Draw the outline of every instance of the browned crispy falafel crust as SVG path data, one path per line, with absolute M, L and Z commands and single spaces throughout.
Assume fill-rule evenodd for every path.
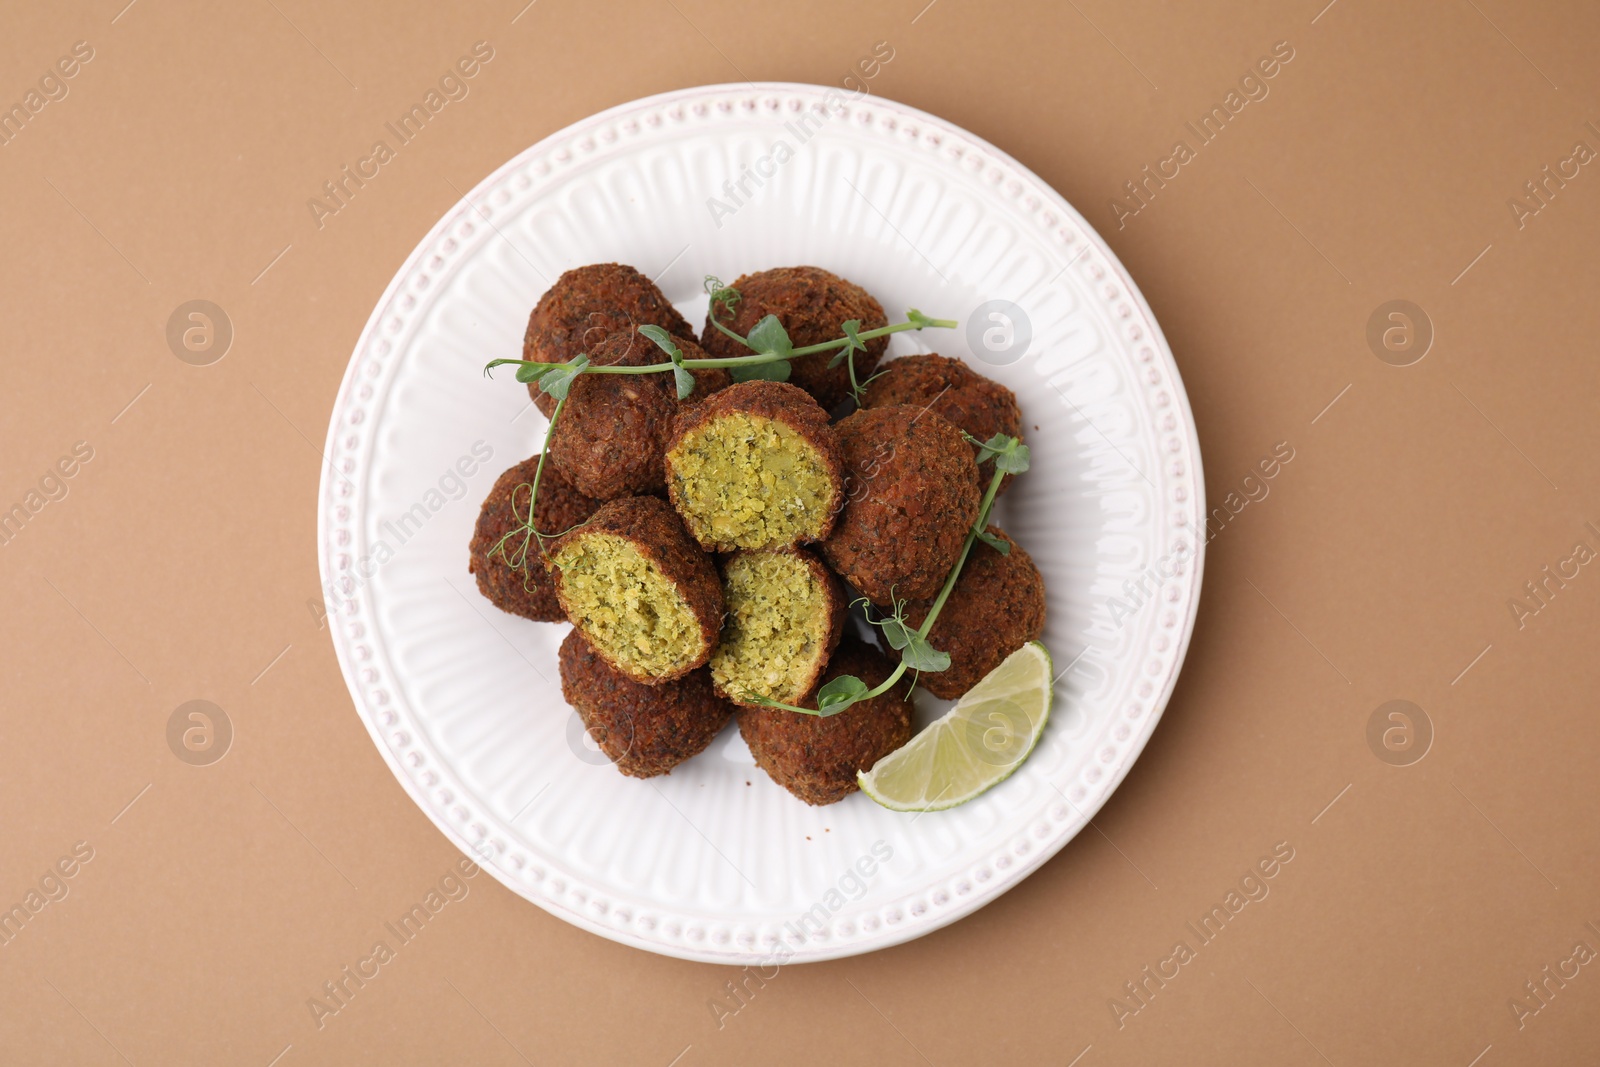
M 559 647 L 559 664 L 563 696 L 579 715 L 592 739 L 624 775 L 641 778 L 669 773 L 672 768 L 707 748 L 734 712 L 732 706 L 714 693 L 707 669 L 698 669 L 675 681 L 643 686 L 613 667 L 574 628 Z
M 844 591 L 838 579 L 815 552 L 791 546 L 777 549 L 742 551 L 720 561 L 727 614 L 719 642 L 710 662 L 713 684 L 721 695 L 735 701 L 753 691 L 771 700 L 798 705 L 812 695 L 843 634 L 847 605 Z
M 735 384 L 681 410 L 666 448 L 665 467 L 668 492 L 690 532 L 708 550 L 730 552 L 742 548 L 764 548 L 824 539 L 832 530 L 844 496 L 843 456 L 827 415 L 811 396 L 791 384 L 755 380 Z M 714 470 L 714 458 L 700 454 L 700 444 L 711 440 L 715 423 L 724 420 L 753 428 L 776 423 L 792 433 L 808 450 L 826 484 L 818 487 L 814 516 L 804 507 L 795 513 L 797 531 L 785 540 L 755 543 L 751 537 L 740 537 L 724 524 L 741 519 L 720 505 L 705 501 L 696 490 L 695 467 Z M 774 480 L 774 485 L 750 484 L 742 488 L 765 497 L 762 508 L 780 505 L 795 488 L 794 480 L 766 471 Z M 735 473 L 758 480 L 765 469 L 740 467 Z M 730 492 L 741 487 L 722 484 Z
M 540 560 L 538 544 L 524 526 L 540 456 L 536 455 L 502 472 L 483 503 L 470 544 L 469 573 L 475 575 L 480 593 L 501 610 L 538 621 L 561 621 L 566 618 L 549 575 Z M 558 535 L 585 521 L 601 504 L 582 494 L 565 481 L 550 462 L 546 465 L 539 492 L 537 526 L 541 534 Z M 522 565 L 513 568 L 513 558 Z
M 731 319 L 725 315 L 719 321 L 744 337 L 768 314 L 776 315 L 796 348 L 843 338 L 842 323 L 854 319 L 860 320 L 862 332 L 887 326 L 888 322 L 882 307 L 866 290 L 826 270 L 811 266 L 772 269 L 739 277 L 732 286 L 742 295 Z M 790 383 L 810 393 L 829 412 L 849 397 L 849 370 L 843 363 L 830 369 L 828 365 L 837 353 L 829 350 L 792 359 Z M 749 354 L 749 350 L 716 328 L 708 318 L 699 343 L 711 356 L 723 358 Z M 854 362 L 858 382 L 870 376 L 887 347 L 887 336 L 865 341 L 866 351 L 855 353 Z
M 642 496 L 612 500 L 597 509 L 586 524 L 547 544 L 547 563 L 560 604 L 570 620 L 601 655 L 628 676 L 646 685 L 677 679 L 707 662 L 721 629 L 724 605 L 719 577 L 711 559 L 689 536 L 669 503 L 658 497 Z M 619 545 L 631 551 L 631 556 L 619 551 Z
M 874 603 L 888 605 L 893 598 L 918 599 L 935 595 L 947 577 L 978 514 L 981 499 L 973 450 L 954 426 L 934 412 L 900 404 L 856 411 L 835 426 L 848 474 L 846 501 L 832 534 L 821 548 L 832 568 Z
M 621 496 L 663 492 L 665 487 L 662 457 L 680 405 L 672 372 L 637 375 L 582 374 L 573 381 L 565 404 L 550 437 L 550 456 L 570 483 L 590 498 L 606 501 Z M 600 366 L 646 366 L 668 361 L 668 354 L 634 328 L 615 331 L 589 354 L 591 363 Z M 731 384 L 725 369 L 692 370 L 696 385 L 688 401 L 697 401 Z M 696 342 L 677 338 L 676 343 L 685 359 L 706 358 Z
M 1022 416 L 1015 395 L 1009 388 L 974 371 L 960 359 L 931 354 L 916 354 L 889 361 L 867 388 L 864 406 L 870 408 L 901 404 L 930 408 L 958 428 L 980 441 L 987 441 L 998 432 L 1021 440 Z M 992 458 L 980 465 L 979 486 L 987 486 L 993 474 L 994 462 Z M 1002 481 L 1000 492 L 1004 492 L 1014 477 L 1008 474 Z
M 543 363 L 563 363 L 600 345 L 609 335 L 639 325 L 654 324 L 679 337 L 694 340 L 693 329 L 650 279 L 631 266 L 614 263 L 585 265 L 565 272 L 541 297 L 530 316 L 524 339 L 523 359 Z M 538 409 L 549 418 L 556 402 L 535 383 L 530 383 L 529 391 Z
M 1043 578 L 1028 553 L 995 525 L 987 529 L 1012 547 L 1006 556 L 980 540 L 975 542 L 960 575 L 928 636 L 930 645 L 951 655 L 951 664 L 944 672 L 920 674 L 918 683 L 939 698 L 957 700 L 1013 652 L 1042 635 L 1045 622 L 1045 590 Z M 931 606 L 931 599 L 906 604 L 905 616 L 910 625 L 920 628 Z
M 773 709 L 739 709 L 738 716 L 741 734 L 757 762 L 775 782 L 809 805 L 833 804 L 859 789 L 855 772 L 868 769 L 884 756 L 905 744 L 911 737 L 912 703 L 903 695 L 905 686 L 898 686 L 868 701 L 859 702 L 836 715 L 825 717 Z M 842 640 L 823 675 L 823 683 L 841 675 L 855 675 L 871 689 L 886 680 L 894 667 L 879 651 L 849 635 Z M 816 706 L 810 699 L 801 706 Z

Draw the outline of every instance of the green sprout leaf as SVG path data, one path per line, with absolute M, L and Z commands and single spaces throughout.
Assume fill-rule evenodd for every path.
M 880 628 L 891 648 L 898 650 L 904 649 L 911 640 L 910 635 L 916 631 L 905 623 L 905 601 L 895 596 L 892 587 L 890 593 L 891 614 L 884 618 L 874 618 L 871 602 L 865 597 L 860 597 L 851 602 L 851 607 L 860 607 L 864 621 L 873 626 Z
M 993 457 L 997 469 L 1008 474 L 1021 474 L 1030 468 L 1030 450 L 1017 439 L 1004 434 L 996 434 L 987 441 L 982 442 L 963 431 L 964 440 L 977 447 L 976 462 L 981 464 Z
M 1030 451 L 1028 447 L 1013 440 L 1011 446 L 996 457 L 996 469 L 1008 474 L 1019 474 L 1028 470 L 1030 465 Z
M 989 532 L 985 530 L 974 530 L 976 538 L 1004 556 L 1009 556 L 1011 546 L 1009 542 Z
M 964 439 L 969 443 L 977 447 L 976 461 L 981 464 L 1003 451 L 1011 438 L 1002 434 L 996 434 L 987 441 L 981 441 L 962 430 Z
M 661 327 L 654 325 L 645 325 L 638 327 L 638 332 L 653 342 L 660 348 L 675 362 L 681 360 L 682 354 L 669 333 Z
M 750 332 L 747 338 L 748 342 L 758 354 L 771 354 L 786 357 L 793 349 L 792 343 L 786 331 L 776 316 L 769 314 L 760 320 Z
M 841 328 L 846 337 L 846 344 L 829 362 L 829 369 L 837 367 L 855 351 L 866 351 L 866 347 L 859 337 L 859 332 L 861 324 L 859 320 L 853 319 L 843 323 Z
M 819 712 L 824 715 L 836 714 L 864 697 L 870 690 L 862 680 L 857 677 L 849 675 L 841 675 L 831 680 L 819 689 L 817 695 L 817 703 Z
M 910 641 L 901 652 L 901 660 L 909 668 L 924 672 L 942 672 L 950 666 L 951 659 L 948 653 L 934 649 L 924 636 L 916 631 L 910 631 Z
M 551 369 L 545 372 L 539 380 L 541 390 L 558 400 L 563 400 L 567 397 L 573 381 L 578 377 L 589 364 L 588 354 L 581 354 L 567 364 L 550 365 Z
M 768 362 L 742 365 L 728 368 L 732 381 L 739 382 L 761 380 L 784 382 L 790 378 L 791 366 L 787 360 L 776 360 Z
M 693 393 L 696 383 L 693 375 L 679 361 L 675 360 L 673 370 L 678 400 L 682 401 L 686 399 Z
M 896 615 L 877 623 L 890 646 L 896 650 L 903 650 L 909 646 L 917 636 L 917 631 L 913 628 L 908 626 L 900 615 Z
M 646 325 L 638 327 L 638 332 L 653 342 L 665 352 L 673 365 L 673 372 L 677 395 L 680 402 L 692 394 L 696 384 L 694 377 L 685 367 L 683 353 L 666 330 L 656 325 Z
M 868 622 L 880 628 L 888 645 L 900 653 L 902 662 L 910 669 L 928 672 L 938 672 L 946 670 L 951 662 L 948 654 L 934 648 L 920 630 L 908 624 L 904 616 L 905 602 L 896 598 L 893 602 L 893 614 L 880 620 L 867 617 Z

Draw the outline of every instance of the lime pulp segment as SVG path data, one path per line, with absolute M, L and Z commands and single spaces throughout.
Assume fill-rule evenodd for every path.
M 1052 665 L 1049 652 L 1036 640 L 1015 651 L 966 693 L 946 715 L 934 722 L 900 748 L 879 760 L 871 769 L 858 773 L 859 787 L 876 802 L 893 810 L 913 812 L 949 809 L 969 801 L 1009 777 L 1032 752 L 1048 720 L 1052 695 Z

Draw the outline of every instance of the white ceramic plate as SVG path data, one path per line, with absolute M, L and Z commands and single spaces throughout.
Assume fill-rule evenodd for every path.
M 1184 657 L 1200 587 L 1204 498 L 1197 439 L 1178 370 L 1147 305 L 1103 241 L 1061 197 L 1006 154 L 947 122 L 896 103 L 808 85 L 763 84 L 695 88 L 640 100 L 591 117 L 534 145 L 487 178 L 433 228 L 394 278 L 361 334 L 333 408 L 319 508 L 319 558 L 335 646 L 357 711 L 402 785 L 442 831 L 512 889 L 557 916 L 611 939 L 682 958 L 748 963 L 840 957 L 907 941 L 970 913 L 1022 880 L 1072 838 L 1120 783 L 1156 725 Z M 696 325 L 704 320 L 702 278 L 794 264 L 820 264 L 867 287 L 897 322 L 908 306 L 976 328 L 895 335 L 890 354 L 934 350 L 960 356 L 1017 391 L 1034 464 L 1003 499 L 998 521 L 1033 555 L 1048 584 L 1047 644 L 1060 671 L 1052 720 L 1033 755 L 1010 780 L 961 808 L 918 816 L 890 813 L 858 793 L 829 808 L 809 808 L 766 779 L 731 726 L 707 751 L 661 779 L 625 779 L 593 750 L 560 693 L 555 652 L 567 628 L 506 616 L 480 597 L 467 570 L 467 547 L 479 504 L 498 473 L 538 450 L 545 424 L 507 368 L 491 382 L 480 371 L 487 359 L 517 356 L 530 307 L 564 269 L 599 261 L 629 262 L 652 276 Z

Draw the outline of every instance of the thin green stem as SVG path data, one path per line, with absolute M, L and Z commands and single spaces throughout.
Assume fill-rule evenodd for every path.
M 849 337 L 845 337 L 794 349 L 787 353 L 771 352 L 760 352 L 747 356 L 696 359 L 687 357 L 683 361 L 683 366 L 707 369 L 757 365 L 837 349 L 850 343 Z M 908 330 L 932 327 L 955 328 L 959 325 L 956 321 L 934 319 L 925 323 L 903 322 L 859 333 L 858 340 L 869 340 Z M 669 371 L 675 366 L 671 361 L 643 366 L 587 366 L 583 373 L 642 374 Z M 713 321 L 716 326 L 731 337 L 750 347 L 747 339 Z
M 944 328 L 957 328 L 959 323 L 954 320 L 931 319 L 924 322 L 914 322 L 908 321 L 858 333 L 857 338 L 864 341 L 908 330 L 918 330 L 931 327 Z M 849 343 L 849 337 L 829 341 L 794 349 L 789 353 L 790 357 L 806 355 L 836 349 Z
M 851 342 L 847 336 L 833 340 L 799 348 L 786 352 L 756 352 L 747 356 L 705 358 L 701 359 L 685 358 L 681 364 L 687 368 L 709 369 L 759 365 L 832 350 L 845 346 Z M 869 340 L 908 330 L 928 328 L 956 328 L 959 324 L 954 320 L 929 319 L 924 322 L 903 322 L 859 333 L 858 340 Z M 674 369 L 675 363 L 669 361 L 642 366 L 590 365 L 584 367 L 582 373 L 637 375 L 668 372 Z M 720 330 L 747 347 L 752 347 L 745 338 L 713 321 Z M 506 360 L 505 363 L 527 363 L 531 361 Z M 853 362 L 851 378 L 855 384 Z
M 742 336 L 716 318 L 714 308 L 709 318 L 713 326 L 721 332 L 748 348 L 754 348 L 750 344 L 746 337 Z
M 789 357 L 780 353 L 759 353 L 749 356 L 709 358 L 702 359 L 684 358 L 683 366 L 704 369 L 723 367 L 749 366 L 773 362 Z M 669 371 L 675 366 L 671 361 L 662 363 L 640 366 L 607 365 L 603 366 L 589 365 L 582 373 L 642 374 Z
M 755 365 L 838 349 L 850 343 L 848 336 L 795 349 L 787 353 L 760 352 L 747 356 L 695 359 L 686 357 L 682 363 L 687 367 L 711 368 Z M 956 328 L 959 324 L 954 320 L 940 320 L 936 319 L 921 323 L 907 321 L 859 333 L 858 340 L 869 340 L 909 330 L 933 327 L 944 328 Z M 583 373 L 639 374 L 654 373 L 671 370 L 674 365 L 670 362 L 640 366 L 588 366 Z M 713 320 L 714 325 L 747 347 L 751 347 L 746 339 Z
M 988 520 L 1001 483 L 1005 475 L 997 466 L 985 495 L 981 503 L 978 516 L 973 526 L 969 531 L 957 561 L 918 632 L 922 637 L 926 638 L 950 594 L 979 533 L 987 528 Z
M 541 557 L 544 553 L 544 535 L 539 531 L 536 510 L 540 484 L 554 429 L 566 402 L 566 396 L 558 399 L 549 421 L 532 485 L 532 500 L 530 504 L 530 525 L 538 544 Z

